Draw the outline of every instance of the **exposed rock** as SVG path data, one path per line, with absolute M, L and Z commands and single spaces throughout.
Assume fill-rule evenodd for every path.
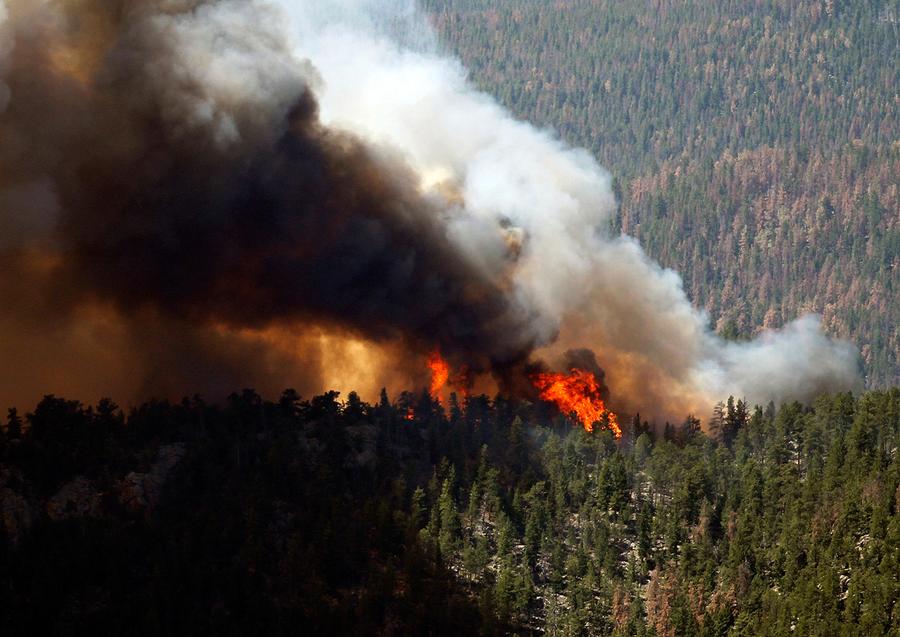
M 79 476 L 67 483 L 53 496 L 49 499 L 46 505 L 46 510 L 49 518 L 54 521 L 59 521 L 73 518 L 92 517 L 99 514 L 101 505 L 101 494 L 95 489 L 93 484 L 86 478 Z
M 143 510 L 152 511 L 158 504 L 162 495 L 162 490 L 171 472 L 183 458 L 186 452 L 185 445 L 180 442 L 160 447 L 157 460 L 149 472 L 144 473 L 136 472 L 131 472 L 119 483 L 119 497 L 122 504 L 133 511 L 138 512 Z
M 371 425 L 359 425 L 348 427 L 344 430 L 348 441 L 354 452 L 348 455 L 345 465 L 349 468 L 363 468 L 373 470 L 377 463 L 377 451 L 378 429 Z
M 31 525 L 32 519 L 31 509 L 26 500 L 10 488 L 3 486 L 0 490 L 0 512 L 7 537 L 13 545 L 17 545 L 22 536 Z

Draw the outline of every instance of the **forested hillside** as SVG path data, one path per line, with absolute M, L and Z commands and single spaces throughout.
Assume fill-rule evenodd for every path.
M 652 256 L 681 273 L 694 304 L 707 308 L 716 329 L 732 337 L 749 336 L 763 327 L 778 326 L 806 311 L 820 312 L 829 333 L 853 339 L 861 348 L 870 387 L 882 387 L 900 383 L 900 56 L 900 4 L 895 0 L 858 2 L 835 0 L 760 0 L 617 2 L 608 0 L 424 0 L 445 47 L 462 59 L 475 81 L 521 117 L 556 129 L 567 141 L 589 148 L 614 175 L 621 204 L 619 229 L 639 238 Z
M 303 401 L 290 390 L 274 403 L 246 390 L 218 408 L 196 398 L 177 404 L 147 403 L 124 414 L 107 400 L 94 407 L 49 396 L 24 417 L 12 409 L 0 436 L 0 615 L 4 636 L 44 634 L 161 635 L 184 634 L 459 635 L 496 634 L 708 636 L 895 635 L 900 631 L 900 455 L 900 390 L 821 397 L 814 406 L 756 409 L 730 399 L 716 411 L 711 438 L 699 432 L 695 418 L 656 429 L 635 415 L 618 443 L 608 431 L 587 432 L 543 406 L 475 396 L 445 409 L 425 395 L 367 405 L 351 394 L 344 402 L 334 392 Z

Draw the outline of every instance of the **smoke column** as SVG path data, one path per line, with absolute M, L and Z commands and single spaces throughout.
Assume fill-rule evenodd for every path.
M 551 134 L 514 120 L 488 97 L 472 89 L 458 62 L 439 55 L 435 40 L 412 1 L 335 0 L 308 11 L 301 3 L 281 3 L 295 17 L 296 49 L 314 61 L 324 80 L 320 97 L 325 120 L 371 140 L 398 148 L 429 184 L 446 185 L 457 193 L 467 213 L 451 221 L 448 231 L 463 253 L 490 272 L 506 269 L 509 245 L 516 245 L 513 295 L 526 307 L 533 308 L 541 344 L 537 354 L 564 366 L 565 351 L 585 346 L 594 349 L 607 372 L 614 399 L 662 416 L 704 410 L 717 398 L 733 393 L 757 402 L 812 398 L 817 392 L 858 386 L 857 352 L 850 344 L 826 339 L 815 316 L 802 317 L 779 332 L 765 332 L 752 343 L 726 343 L 709 330 L 707 317 L 690 306 L 679 276 L 651 261 L 632 238 L 608 236 L 607 228 L 615 207 L 608 174 L 585 152 L 564 146 Z
M 674 417 L 705 410 L 723 395 L 736 394 L 754 401 L 807 399 L 819 392 L 857 386 L 856 352 L 849 344 L 826 339 L 813 316 L 745 344 L 724 343 L 708 329 L 706 317 L 690 306 L 677 273 L 660 268 L 628 237 L 610 237 L 607 228 L 615 206 L 608 175 L 588 154 L 512 118 L 489 97 L 472 89 L 458 62 L 443 55 L 413 2 L 374 0 L 209 0 L 9 0 L 0 6 L 0 343 L 0 401 L 17 402 L 51 390 L 84 398 L 106 393 L 133 399 L 190 391 L 221 392 L 248 384 L 269 392 L 290 384 L 307 393 L 337 386 L 374 392 L 381 383 L 398 390 L 418 381 L 427 353 L 437 347 L 451 364 L 494 379 L 501 389 L 513 390 L 523 370 L 538 361 L 561 367 L 570 351 L 590 348 L 605 371 L 613 406 Z

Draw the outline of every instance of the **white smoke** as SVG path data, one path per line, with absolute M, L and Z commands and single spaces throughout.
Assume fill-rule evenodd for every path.
M 187 134 L 203 130 L 222 148 L 241 143 L 243 136 L 266 140 L 276 139 L 281 134 L 286 113 L 302 93 L 312 72 L 308 64 L 291 57 L 288 46 L 287 31 L 277 27 L 282 14 L 276 7 L 263 3 L 224 0 L 213 4 L 204 4 L 187 14 L 150 13 L 147 17 L 153 47 L 160 41 L 168 41 L 171 53 L 156 60 L 158 84 L 151 87 L 171 130 L 180 130 Z
M 753 402 L 762 403 L 772 400 L 778 403 L 788 400 L 810 398 L 825 389 L 852 388 L 858 380 L 856 374 L 858 354 L 855 348 L 845 341 L 827 339 L 823 334 L 819 317 L 815 315 L 805 315 L 777 331 L 768 330 L 749 343 L 723 343 L 717 338 L 711 338 L 707 355 L 697 366 L 698 383 L 722 397 L 736 387 Z
M 412 0 L 320 0 L 312 3 L 284 0 L 278 2 L 292 18 L 296 55 L 311 60 L 323 80 L 319 92 L 323 121 L 398 151 L 423 176 L 423 186 L 452 183 L 461 200 L 448 225 L 451 236 L 472 261 L 501 277 L 509 266 L 510 243 L 522 244 L 511 277 L 522 311 L 532 314 L 535 334 L 547 347 L 540 353 L 552 359 L 569 347 L 591 347 L 596 351 L 613 394 L 630 407 L 674 417 L 679 409 L 706 412 L 717 399 L 732 394 L 757 402 L 810 399 L 819 392 L 859 386 L 856 350 L 849 343 L 831 340 L 822 333 L 817 317 L 807 316 L 747 343 L 727 343 L 709 330 L 707 316 L 690 305 L 678 274 L 657 265 L 629 237 L 610 237 L 607 227 L 615 206 L 608 173 L 585 151 L 569 148 L 553 134 L 516 120 L 490 97 L 473 89 L 460 62 L 438 53 L 434 36 Z

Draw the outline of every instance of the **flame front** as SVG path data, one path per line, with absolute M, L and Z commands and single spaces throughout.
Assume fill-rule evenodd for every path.
M 450 368 L 448 364 L 442 357 L 439 351 L 435 350 L 429 357 L 428 361 L 428 365 L 431 370 L 432 376 L 429 392 L 433 399 L 440 402 L 440 392 L 449 379 L 450 372 Z
M 601 395 L 600 386 L 593 374 L 584 370 L 572 369 L 568 375 L 557 373 L 537 373 L 532 378 L 533 383 L 540 391 L 540 398 L 556 405 L 561 412 L 568 415 L 574 413 L 587 431 L 593 431 L 594 423 L 606 421 L 617 439 L 621 437 L 621 431 L 615 414 L 607 409 Z

